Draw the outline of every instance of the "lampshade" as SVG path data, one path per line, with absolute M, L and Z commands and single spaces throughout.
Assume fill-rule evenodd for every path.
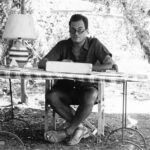
M 13 14 L 8 17 L 8 20 L 6 24 L 4 32 L 2 37 L 5 39 L 16 39 L 18 38 L 30 40 L 32 39 L 36 39 L 36 33 L 35 31 L 33 19 L 31 15 L 27 14 Z

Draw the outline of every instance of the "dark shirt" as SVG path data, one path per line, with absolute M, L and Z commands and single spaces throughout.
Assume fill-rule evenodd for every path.
M 107 49 L 99 40 L 95 38 L 91 38 L 87 37 L 84 44 L 81 49 L 79 58 L 77 62 L 86 63 L 90 63 L 94 65 L 98 60 L 100 64 L 103 64 L 103 61 L 107 55 L 113 56 L 112 55 Z M 57 43 L 55 47 L 53 48 L 52 49 L 45 57 L 46 58 L 50 61 L 62 61 L 64 59 L 69 59 L 75 62 L 76 62 L 75 56 L 74 55 L 72 51 L 73 43 L 71 39 L 67 39 L 69 40 L 64 40 Z
M 57 43 L 52 49 L 44 58 L 46 58 L 50 61 L 61 61 L 65 59 L 67 59 L 71 60 L 75 62 L 86 63 L 90 63 L 94 65 L 97 61 L 101 64 L 103 64 L 103 62 L 106 56 L 108 55 L 112 56 L 112 55 L 107 49 L 98 39 L 94 38 L 87 37 L 84 44 L 80 50 L 80 54 L 78 60 L 76 58 L 72 50 L 73 50 L 73 43 L 71 39 L 63 40 Z M 68 80 L 60 80 L 56 82 L 55 87 L 60 87 L 61 89 L 65 89 L 66 87 L 66 90 L 71 89 L 71 87 L 75 87 L 79 89 L 84 89 L 88 87 L 96 87 L 97 89 L 97 82 L 96 84 L 94 83 L 83 82 Z M 39 64 L 39 68 L 44 68 L 46 67 L 41 64 Z

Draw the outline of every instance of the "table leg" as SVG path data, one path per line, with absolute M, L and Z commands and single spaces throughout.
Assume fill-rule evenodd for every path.
M 27 101 L 27 97 L 25 89 L 25 80 L 23 79 L 21 79 L 21 103 L 27 103 L 26 99 Z
M 123 81 L 123 95 L 122 112 L 122 127 L 119 128 L 114 130 L 110 133 L 106 139 L 106 143 L 107 145 L 109 141 L 111 145 L 112 144 L 116 144 L 120 145 L 118 144 L 124 145 L 129 144 L 133 146 L 133 148 L 137 149 L 138 150 L 142 150 L 143 147 L 146 148 L 146 144 L 144 136 L 137 130 L 130 128 L 127 127 L 127 81 Z M 139 137 L 139 142 L 138 140 Z
M 49 88 L 50 84 L 50 82 L 51 81 L 47 80 L 45 82 L 45 132 L 49 131 L 48 130 L 48 106 L 47 97 L 46 99 L 47 92 Z
M 127 125 L 126 121 L 127 123 L 127 81 L 124 81 L 123 84 L 123 101 L 122 105 L 123 103 L 122 108 L 122 142 L 124 139 L 124 127 L 125 129 Z
M 49 131 L 48 130 L 48 108 L 49 110 L 48 106 L 48 102 L 46 97 L 47 95 L 47 91 L 48 93 L 51 88 L 53 84 L 54 80 L 46 80 L 45 83 L 45 132 Z M 52 114 L 53 112 L 53 127 L 55 131 L 56 129 L 56 114 L 54 110 L 53 110 Z
M 126 127 L 127 125 L 127 81 L 123 82 L 123 107 L 122 111 L 123 109 L 122 116 L 123 114 L 122 119 L 122 127 Z
M 98 136 L 104 135 L 104 130 L 105 122 L 105 118 L 104 114 L 105 116 L 104 111 L 104 81 L 100 81 L 98 84 L 98 97 L 99 101 L 98 106 Z
M 12 89 L 11 79 L 9 79 L 9 83 L 10 93 L 11 107 L 12 111 L 11 109 L 11 118 L 14 118 L 13 106 L 13 102 Z

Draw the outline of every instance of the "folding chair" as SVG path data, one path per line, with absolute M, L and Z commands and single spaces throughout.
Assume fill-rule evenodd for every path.
M 53 118 L 52 121 L 53 125 L 53 129 L 56 130 L 57 126 L 56 128 L 56 112 L 52 109 L 51 109 L 50 105 L 49 107 L 46 97 L 47 93 L 51 88 L 53 84 L 54 80 L 46 80 L 45 85 L 45 132 L 48 131 L 48 113 L 50 109 L 52 110 L 52 118 Z M 90 128 L 92 136 L 93 134 L 94 136 L 97 132 L 97 128 L 93 125 L 86 119 L 84 122 L 84 124 Z M 73 109 L 74 108 L 78 105 L 73 105 Z

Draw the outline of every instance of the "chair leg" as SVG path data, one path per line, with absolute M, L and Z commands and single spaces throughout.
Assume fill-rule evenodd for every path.
M 49 108 L 46 96 L 48 91 L 49 91 L 54 83 L 54 81 L 52 80 L 46 80 L 45 85 L 45 132 L 49 131 L 48 130 L 48 114 Z M 56 130 L 56 114 L 54 110 L 53 109 L 52 115 L 53 119 L 52 124 L 53 122 L 53 129 Z
M 104 106 L 105 108 L 104 101 L 104 81 L 100 81 L 98 84 L 99 93 L 98 94 L 99 101 L 98 106 L 98 134 L 99 136 L 104 135 L 104 129 L 105 123 L 105 119 Z
M 45 126 L 44 124 L 45 132 L 49 131 L 48 130 L 48 104 L 46 96 L 47 92 L 49 88 L 50 83 L 49 80 L 46 80 L 45 83 Z
M 88 126 L 91 130 L 92 135 L 94 135 L 95 136 L 97 132 L 97 128 L 93 125 L 87 120 L 84 121 L 84 122 L 86 126 Z
M 92 136 L 93 134 L 94 136 L 97 132 L 97 128 L 93 125 L 86 119 L 84 122 L 85 125 L 91 129 Z M 77 109 L 77 105 L 73 105 L 71 106 L 75 111 Z
M 45 105 L 45 132 L 49 131 L 48 130 L 48 107 L 46 103 Z
M 52 111 L 53 115 L 53 129 L 56 130 L 56 113 L 53 109 L 53 113 Z
M 45 105 L 45 132 L 49 131 L 48 130 L 48 113 L 49 109 L 48 105 Z M 56 113 L 53 109 L 52 111 L 52 118 L 53 116 L 52 120 L 53 130 L 56 130 Z

